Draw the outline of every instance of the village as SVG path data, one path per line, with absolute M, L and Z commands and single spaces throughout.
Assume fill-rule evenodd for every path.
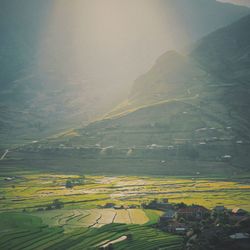
M 155 199 L 148 204 L 141 205 L 146 209 L 155 209 L 164 211 L 164 214 L 160 217 L 156 227 L 164 231 L 175 234 L 183 235 L 185 239 L 185 249 L 189 250 L 194 249 L 248 249 L 250 241 L 250 216 L 248 212 L 240 208 L 229 209 L 221 205 L 217 206 L 210 210 L 203 206 L 194 204 L 189 206 L 184 203 L 173 204 L 169 202 L 167 198 L 160 200 Z
M 226 250 L 240 249 L 247 250 L 250 242 L 250 214 L 245 209 L 237 208 L 229 209 L 221 205 L 217 206 L 210 210 L 203 206 L 199 205 L 187 205 L 184 203 L 170 203 L 168 199 L 166 198 L 161 200 L 155 199 L 146 204 L 144 203 L 140 205 L 144 209 L 158 210 L 164 212 L 156 224 L 152 226 L 162 231 L 183 236 L 185 244 L 185 250 L 200 249 L 209 250 L 207 249 Z M 127 206 L 118 206 L 113 203 L 108 203 L 102 208 L 127 209 L 135 208 L 135 205 Z

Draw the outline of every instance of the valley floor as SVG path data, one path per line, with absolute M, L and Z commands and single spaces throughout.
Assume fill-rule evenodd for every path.
M 0 249 L 98 249 L 112 245 L 116 249 L 182 249 L 183 245 L 183 237 L 161 231 L 153 226 L 164 212 L 157 210 L 144 209 L 141 205 L 149 202 L 156 198 L 160 200 L 167 198 L 171 203 L 199 204 L 209 208 L 221 205 L 231 208 L 238 207 L 250 211 L 250 183 L 247 177 L 233 180 L 223 179 L 160 177 L 112 176 L 90 176 L 66 175 L 51 173 L 39 173 L 29 172 L 9 173 L 5 172 L 0 178 L 0 232 Z

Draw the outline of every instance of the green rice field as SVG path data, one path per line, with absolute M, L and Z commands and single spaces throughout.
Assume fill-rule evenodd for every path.
M 48 227 L 40 218 L 28 214 L 12 213 L 2 213 L 0 216 L 0 249 L 12 250 L 17 249 L 89 249 L 98 249 L 102 246 L 107 245 L 111 242 L 114 242 L 122 236 L 124 240 L 120 241 L 115 244 L 115 249 L 156 249 L 160 248 L 177 250 L 181 249 L 183 242 L 181 237 L 164 233 L 148 226 L 132 225 L 120 224 L 116 223 L 107 225 L 100 228 L 87 228 L 83 227 L 66 233 L 63 228 L 59 226 Z
M 153 226 L 158 220 L 163 211 L 143 209 L 141 204 L 156 198 L 168 198 L 171 203 L 183 202 L 187 204 L 199 204 L 211 208 L 217 205 L 223 205 L 229 208 L 240 207 L 250 211 L 250 186 L 248 178 L 228 179 L 183 178 L 167 177 L 107 176 L 88 176 L 66 175 L 51 173 L 43 174 L 27 172 L 11 174 L 5 173 L 0 178 L 0 249 L 6 250 L 25 249 L 98 249 L 112 245 L 113 249 L 137 249 L 149 250 L 160 249 L 181 250 L 183 245 L 183 237 L 160 231 Z M 57 199 L 64 206 L 59 209 L 47 209 Z M 118 208 L 104 206 L 109 203 L 115 204 Z M 70 181 L 75 184 L 70 188 L 65 184 Z

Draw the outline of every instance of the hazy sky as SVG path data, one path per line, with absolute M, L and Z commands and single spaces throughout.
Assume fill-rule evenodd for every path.
M 46 28 L 40 46 L 41 51 L 40 64 L 40 68 L 51 71 L 60 72 L 67 79 L 65 74 L 74 75 L 83 81 L 90 82 L 98 82 L 104 86 L 111 86 L 128 89 L 128 84 L 130 86 L 137 77 L 147 71 L 153 64 L 157 58 L 167 50 L 172 49 L 178 49 L 195 40 L 204 33 L 205 34 L 212 30 L 213 25 L 209 28 L 206 27 L 206 21 L 197 24 L 196 17 L 204 14 L 204 0 L 194 1 L 179 1 L 149 0 L 76 0 L 72 1 L 64 0 L 54 0 L 50 18 L 46 19 Z M 205 13 L 204 20 L 213 18 L 215 23 L 220 23 L 223 27 L 223 21 L 213 12 L 213 8 Z M 192 7 L 187 6 L 190 4 L 194 5 L 192 14 Z
M 222 2 L 227 2 L 239 5 L 241 5 L 250 7 L 250 0 L 218 0 Z
M 156 58 L 170 48 L 177 48 L 184 44 L 186 40 L 186 35 L 185 31 L 174 16 L 176 14 L 170 10 L 166 16 L 166 9 L 163 9 L 159 1 L 141 0 L 107 0 L 103 1 L 95 0 L 76 0 L 72 1 L 64 0 L 54 2 L 54 9 L 51 13 L 51 17 L 48 21 L 48 27 L 44 35 L 47 39 L 41 44 L 40 48 L 43 49 L 41 60 L 41 64 L 51 70 L 55 67 L 64 73 L 67 72 L 78 74 L 80 72 L 85 75 L 85 80 L 94 79 L 98 81 L 109 81 L 117 85 L 125 82 L 132 83 L 135 78 L 146 71 L 150 65 L 152 65 Z

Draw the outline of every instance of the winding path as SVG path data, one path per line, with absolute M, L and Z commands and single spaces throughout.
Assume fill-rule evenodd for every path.
M 7 149 L 7 151 L 6 149 L 4 153 L 1 157 L 0 160 L 4 160 L 4 159 L 9 152 L 9 149 Z

